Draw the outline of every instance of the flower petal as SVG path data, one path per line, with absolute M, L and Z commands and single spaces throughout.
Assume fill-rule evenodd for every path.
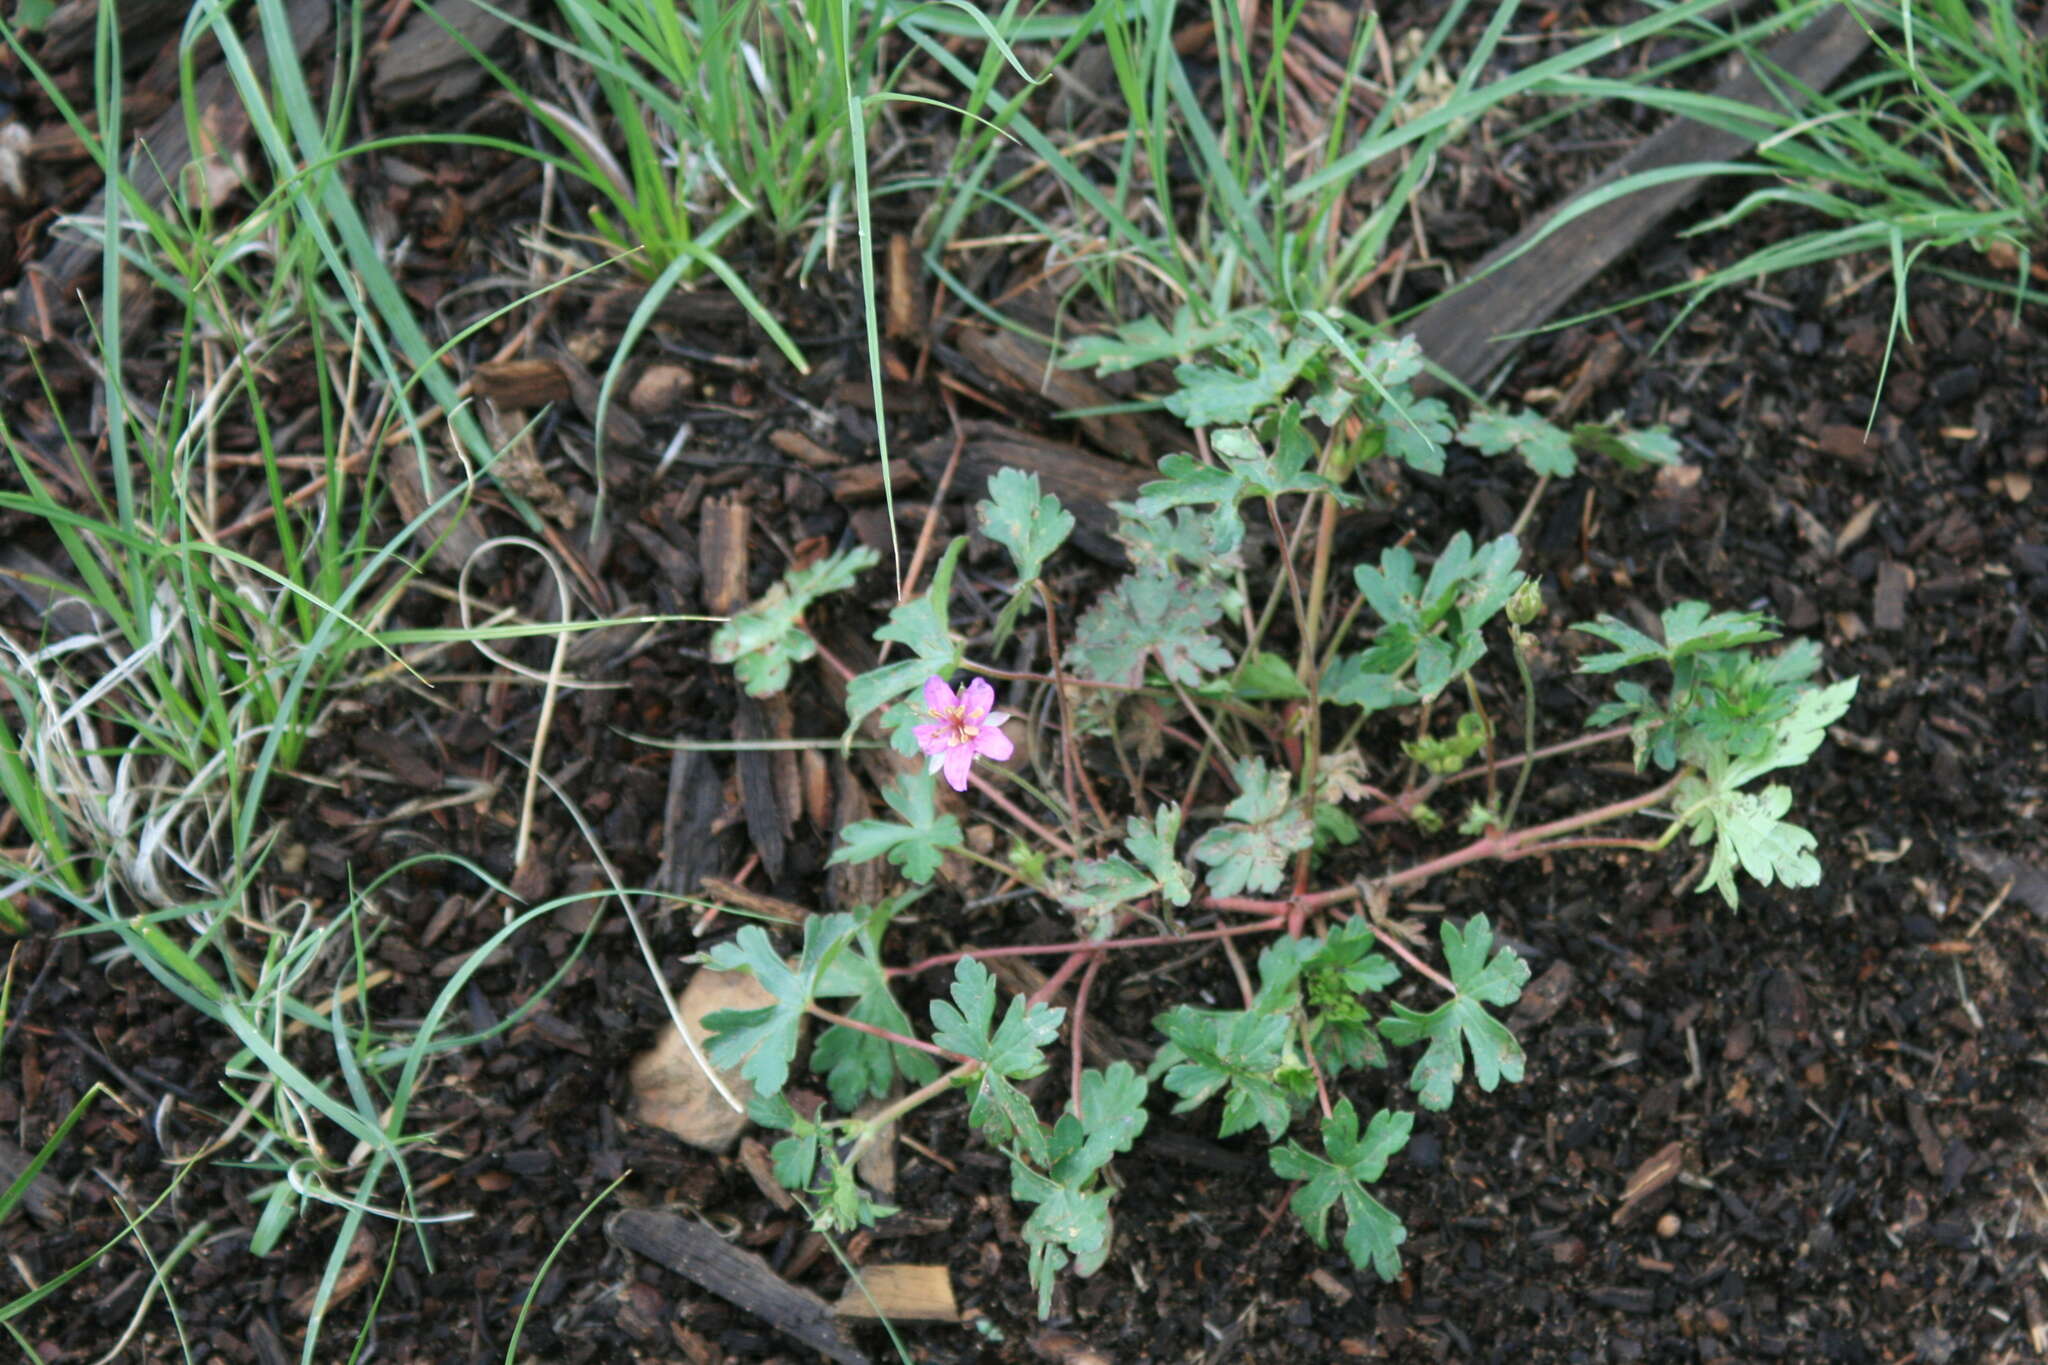
M 929 677 L 924 685 L 923 694 L 925 708 L 928 713 L 936 716 L 958 705 L 954 692 L 941 677 L 934 675 Z
M 997 729 L 983 728 L 972 742 L 976 755 L 993 761 L 1004 761 L 1010 758 L 1015 750 L 1010 738 Z
M 920 749 L 927 756 L 940 756 L 952 746 L 952 726 L 940 723 L 915 726 L 913 732 Z
M 1011 713 L 991 712 L 977 722 L 980 726 L 992 728 L 1004 725 L 1011 717 Z
M 996 702 L 993 688 L 985 679 L 975 678 L 965 688 L 962 700 L 966 713 L 965 718 L 969 724 L 980 723 L 981 718 L 987 715 Z
M 967 789 L 969 772 L 974 755 L 972 746 L 963 744 L 952 749 L 944 755 L 942 762 L 943 772 L 946 782 L 957 792 L 963 792 Z

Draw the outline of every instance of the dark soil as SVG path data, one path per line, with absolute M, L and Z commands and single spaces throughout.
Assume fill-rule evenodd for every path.
M 912 1359 L 936 1361 L 1840 1361 L 1968 1365 L 2039 1358 L 2048 1342 L 2042 1014 L 2048 938 L 2048 319 L 1922 271 L 1905 340 L 1880 376 L 1891 293 L 1858 260 L 1715 296 L 1654 348 L 1675 304 L 1537 338 L 1499 397 L 1546 407 L 1609 336 L 1629 349 L 1583 410 L 1673 428 L 1696 480 L 1596 471 L 1549 489 L 1526 541 L 1553 605 L 1543 699 L 1561 738 L 1594 703 L 1561 626 L 1605 611 L 1638 618 L 1684 597 L 1773 612 L 1862 688 L 1829 745 L 1790 778 L 1827 870 L 1814 892 L 1744 889 L 1740 914 L 1689 890 L 1702 868 L 1692 852 L 1472 868 L 1424 888 L 1425 911 L 1489 915 L 1544 982 L 1514 1016 L 1529 1057 L 1526 1081 L 1422 1118 L 1381 1192 L 1409 1226 L 1403 1278 L 1386 1285 L 1309 1243 L 1256 1144 L 1214 1141 L 1214 1113 L 1155 1114 L 1136 1154 L 1119 1162 L 1116 1251 L 1099 1276 L 1062 1287 L 1050 1327 L 1035 1320 L 1005 1161 L 969 1134 L 956 1101 L 921 1110 L 900 1153 L 899 1216 L 846 1245 L 854 1262 L 945 1263 L 962 1306 L 988 1326 L 903 1326 Z M 625 1068 L 666 1023 L 623 918 L 593 899 L 518 934 L 457 993 L 458 1027 L 481 1031 L 521 1009 L 572 955 L 567 977 L 505 1035 L 437 1061 L 405 1119 L 419 1209 L 475 1216 L 413 1233 L 371 1220 L 315 1356 L 419 1362 L 502 1359 L 543 1260 L 554 1255 L 518 1344 L 524 1360 L 811 1360 L 755 1316 L 606 1241 L 601 1214 L 623 1205 L 695 1212 L 832 1300 L 846 1275 L 731 1157 L 705 1155 L 630 1120 Z M 212 1230 L 170 1279 L 184 1346 L 159 1300 L 118 1359 L 276 1362 L 300 1355 L 307 1302 L 341 1220 L 315 1208 L 271 1257 L 250 1256 L 249 1173 L 187 1156 L 220 1134 L 230 1041 L 198 1025 L 139 967 L 35 904 L 39 933 L 18 945 L 0 1096 L 3 1134 L 34 1152 L 93 1082 L 111 1087 L 56 1155 L 61 1211 L 0 1232 L 16 1295 L 115 1242 L 112 1252 L 14 1324 L 45 1361 L 97 1359 L 122 1335 L 150 1280 L 124 1218 L 172 1188 L 139 1232 L 159 1256 L 203 1218 Z M 821 369 L 800 379 L 717 297 L 692 295 L 648 355 L 690 371 L 674 400 L 637 404 L 642 438 L 615 447 L 605 530 L 591 538 L 589 477 L 543 445 L 548 468 L 584 515 L 566 536 L 613 611 L 704 612 L 729 564 L 703 536 L 714 499 L 742 497 L 754 529 L 742 600 L 780 576 L 788 546 L 882 533 L 884 515 L 793 455 L 796 433 L 860 467 L 875 441 L 852 282 L 828 274 L 795 292 L 767 251 L 751 265 Z M 839 719 L 814 677 L 783 708 L 753 706 L 704 655 L 708 626 L 590 636 L 574 667 L 621 690 L 570 693 L 553 719 L 548 765 L 628 884 L 683 889 L 750 868 L 748 885 L 810 907 L 833 903 L 822 866 L 835 820 L 776 811 L 768 759 L 674 758 L 627 736 L 836 735 Z M 534 900 L 606 885 L 576 826 L 545 800 L 533 858 L 510 865 L 521 772 L 539 720 L 539 688 L 454 680 L 435 690 L 369 692 L 335 719 L 303 766 L 323 783 L 281 788 L 277 894 L 326 912 L 408 856 L 440 850 L 471 858 Z M 448 863 L 420 863 L 376 892 L 374 1017 L 418 1020 L 464 961 L 502 927 L 503 898 Z M 1476 166 L 1426 207 L 1464 262 L 1511 233 L 1639 131 L 1600 116 L 1517 152 L 1512 176 Z M 892 354 L 891 437 L 899 447 L 951 432 L 947 411 L 1055 434 L 1035 401 L 968 372 L 950 340 L 929 366 L 911 341 Z M 1221 957 L 1193 950 L 1113 962 L 1090 1003 L 1110 1037 L 1144 1048 L 1159 1009 L 1230 989 Z M 1456 457 L 1443 480 L 1410 478 L 1389 518 L 1432 543 L 1459 527 L 1503 531 L 1528 490 L 1525 473 Z M 506 162 L 458 148 L 421 175 L 368 184 L 407 225 L 501 216 Z M 967 912 L 942 888 L 900 935 L 903 955 L 1068 935 L 1049 914 L 1015 903 Z M 1651 245 L 1579 303 L 1618 302 L 1753 250 L 1759 238 Z M 491 269 L 499 225 L 423 240 L 407 270 L 422 300 Z M 572 291 L 552 302 L 551 356 L 603 355 L 626 312 L 615 295 Z M 551 616 L 552 581 L 506 556 L 486 594 Z M 656 913 L 656 946 L 673 981 L 700 943 L 688 914 Z M 495 797 L 391 819 L 402 802 L 480 779 Z M 19 338 L 4 356 L 10 407 L 40 393 Z M 40 347 L 60 398 L 88 393 L 75 357 Z M 881 576 L 830 624 L 860 631 L 887 598 Z M 454 625 L 444 599 L 414 593 L 396 624 Z M 1585 767 L 1559 796 L 1629 788 L 1611 765 Z M 1623 1191 L 1676 1147 L 1678 1177 L 1638 1200 Z M 1059 583 L 1078 605 L 1101 580 L 1078 558 Z M 487 675 L 490 661 L 461 653 L 434 661 L 450 677 Z M 906 545 L 922 523 L 928 488 L 899 500 Z M 302 1036 L 294 1055 L 327 1075 L 332 1044 Z M 656 465 L 681 420 L 693 427 L 683 462 Z M 939 532 L 959 531 L 972 496 L 950 492 Z M 1441 284 L 1411 271 L 1395 309 Z M 1355 1087 L 1362 1108 L 1383 1096 L 1377 1072 Z M 861 1328 L 863 1350 L 890 1359 L 886 1337 Z M 569 1227 L 621 1175 L 599 1216 Z M 544 669 L 546 641 L 512 653 Z M 39 629 L 12 601 L 8 629 Z

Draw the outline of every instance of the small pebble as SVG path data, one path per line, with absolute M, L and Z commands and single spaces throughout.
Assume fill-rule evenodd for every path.
M 1681 1229 L 1681 1221 L 1678 1215 L 1667 1211 L 1658 1221 L 1656 1225 L 1656 1233 L 1659 1238 L 1668 1240 L 1677 1236 Z

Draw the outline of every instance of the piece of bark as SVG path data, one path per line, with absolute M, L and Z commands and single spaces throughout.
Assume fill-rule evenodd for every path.
M 216 63 L 198 75 L 189 98 L 164 111 L 137 139 L 138 145 L 127 160 L 131 186 L 152 208 L 163 209 L 194 159 L 188 131 L 195 125 L 209 144 L 201 152 L 211 160 L 230 161 L 249 131 L 248 114 L 226 63 Z M 66 329 L 40 312 L 46 301 L 75 300 L 75 289 L 100 259 L 100 249 L 90 240 L 67 238 L 55 241 L 48 252 L 25 268 L 43 277 L 38 285 L 23 279 L 10 323 L 18 330 L 33 336 L 52 336 Z M 303 60 L 329 32 L 335 8 L 326 0 L 291 0 L 287 15 L 293 50 Z M 268 78 L 268 52 L 262 43 L 249 48 L 250 66 L 259 85 Z M 80 221 L 91 222 L 105 218 L 105 190 L 76 214 Z M 124 29 L 152 5 L 124 6 L 119 11 Z M 98 6 L 81 2 L 81 14 L 96 14 Z M 44 62 L 51 63 L 53 47 L 45 46 Z M 84 28 L 87 39 L 95 29 L 89 22 Z
M 708 758 L 699 750 L 678 750 L 672 755 L 664 815 L 663 860 L 654 880 L 656 888 L 682 895 L 694 893 L 705 877 L 718 866 L 717 842 L 711 838 L 711 828 L 723 810 L 723 787 Z
M 1674 1141 L 1657 1151 L 1637 1168 L 1624 1190 L 1621 1202 L 1609 1220 L 1612 1226 L 1624 1226 L 1651 1207 L 1656 1197 L 1668 1188 L 1681 1172 L 1684 1164 L 1684 1148 L 1682 1143 Z
M 988 378 L 1013 389 L 1033 394 L 1063 411 L 1111 406 L 1119 400 L 1080 372 L 1055 366 L 1049 350 L 1008 330 L 986 331 L 975 328 L 957 328 L 953 340 L 960 354 Z M 1115 413 L 1074 419 L 1091 440 L 1106 450 L 1149 466 L 1153 456 L 1152 442 L 1132 413 Z
M 721 901 L 745 911 L 750 915 L 792 927 L 801 927 L 811 915 L 802 905 L 745 888 L 723 878 L 706 876 L 700 880 L 700 891 L 704 897 Z
M 1622 178 L 1683 163 L 1736 161 L 1759 138 L 1777 130 L 1760 119 L 1747 133 L 1726 132 L 1688 119 L 1677 119 L 1615 163 L 1570 201 L 1490 254 L 1463 288 L 1430 306 L 1409 329 L 1430 361 L 1469 387 L 1479 388 L 1517 352 L 1526 337 L 1512 335 L 1543 326 L 1580 289 L 1707 186 L 1712 176 L 1689 177 L 1634 191 L 1549 231 L 1556 219 L 1591 194 Z M 1857 7 L 1842 4 L 1772 46 L 1766 61 L 1796 82 L 1823 91 L 1862 51 L 1869 40 Z M 1714 98 L 1770 108 L 1774 99 L 1754 70 L 1746 66 L 1714 90 Z M 1434 386 L 1418 382 L 1418 393 Z
M 689 1145 L 715 1153 L 731 1149 L 750 1121 L 720 1095 L 671 1022 L 653 1047 L 633 1060 L 628 1077 L 634 1100 L 634 1116 L 639 1122 L 668 1131 Z M 775 997 L 751 973 L 699 967 L 677 1001 L 678 1011 L 701 1053 L 711 1033 L 702 1020 L 722 1010 L 764 1009 L 775 1005 Z M 752 1086 L 735 1070 L 720 1070 L 719 1076 L 742 1107 L 752 1099 Z
M 1873 623 L 1877 629 L 1885 631 L 1903 631 L 1908 619 L 1907 605 L 1913 584 L 1913 572 L 1908 566 L 1892 561 L 1885 561 L 1878 566 L 1873 603 Z
M 749 510 L 744 500 L 737 496 L 706 498 L 700 512 L 699 544 L 703 599 L 707 613 L 716 616 L 730 616 L 747 602 Z
M 891 234 L 888 246 L 885 336 L 900 340 L 918 335 L 921 329 L 922 313 L 911 242 L 906 234 L 900 232 Z
M 788 831 L 784 828 L 770 753 L 752 745 L 770 737 L 760 702 L 743 692 L 739 697 L 732 728 L 733 739 L 743 746 L 735 751 L 735 760 L 740 779 L 743 810 L 749 837 L 773 885 L 781 883 L 785 866 Z
M 523 20 L 529 18 L 529 0 L 502 0 L 490 10 L 469 0 L 440 0 L 428 10 L 413 13 L 390 44 L 374 57 L 371 90 L 382 101 L 396 103 L 419 101 L 441 104 L 465 98 L 477 90 L 487 74 L 473 53 L 480 51 L 488 55 L 513 29 L 506 19 Z
M 683 1215 L 656 1210 L 628 1210 L 613 1214 L 604 1225 L 607 1237 L 614 1244 L 660 1264 L 841 1365 L 868 1365 L 868 1358 L 848 1341 L 831 1305 L 818 1296 L 778 1277 L 761 1257 L 730 1244 L 716 1232 Z
M 960 1317 L 946 1265 L 872 1265 L 860 1267 L 835 1306 L 840 1316 L 867 1319 L 957 1322 Z
M 1042 491 L 1055 495 L 1076 518 L 1075 542 L 1088 553 L 1114 566 L 1125 563 L 1122 548 L 1112 539 L 1117 519 L 1109 503 L 1134 500 L 1141 485 L 1158 477 L 1152 470 L 1110 460 L 1073 446 L 1045 440 L 993 422 L 971 421 L 961 424 L 966 438 L 953 488 L 953 496 L 966 501 L 984 496 L 987 480 L 1000 469 L 1013 468 L 1040 476 Z M 939 479 L 953 451 L 953 438 L 944 436 L 912 449 L 911 457 L 928 479 Z
M 431 559 L 446 573 L 457 577 L 486 541 L 474 512 L 461 498 L 443 500 L 438 508 L 426 518 L 422 530 L 432 548 Z M 422 455 L 413 446 L 403 445 L 392 451 L 382 464 L 391 490 L 405 521 L 410 524 L 424 514 L 430 504 L 419 465 Z
M 886 481 L 898 498 L 922 483 L 922 475 L 914 464 L 897 459 L 890 462 L 885 480 L 883 468 L 879 460 L 837 469 L 827 475 L 826 480 L 834 499 L 842 503 L 880 498 Z
M 45 1228 L 59 1227 L 64 1221 L 65 1198 L 62 1185 L 43 1170 L 30 1182 L 9 1216 L 16 1210 L 25 1210 L 32 1221 Z M 33 1159 L 30 1154 L 9 1139 L 0 1136 L 0 1189 L 8 1188 L 27 1170 Z
M 560 363 L 551 359 L 525 358 L 479 363 L 472 373 L 472 388 L 478 396 L 505 406 L 530 409 L 568 400 L 572 395 L 570 380 Z

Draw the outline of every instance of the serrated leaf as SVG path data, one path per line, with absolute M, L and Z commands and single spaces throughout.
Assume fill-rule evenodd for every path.
M 1293 1026 L 1291 1015 L 1252 1011 L 1211 1011 L 1183 1004 L 1155 1018 L 1155 1025 L 1171 1041 L 1154 1062 L 1154 1074 L 1164 1070 L 1163 1086 L 1182 1099 L 1173 1112 L 1187 1112 L 1222 1092 L 1225 1100 L 1219 1133 L 1226 1137 L 1256 1124 L 1266 1129 L 1269 1139 L 1277 1141 L 1292 1120 L 1294 1107 L 1314 1085 L 1305 1068 L 1290 1063 L 1287 1047 Z
M 1190 427 L 1246 425 L 1278 403 L 1320 353 L 1320 344 L 1311 338 L 1293 338 L 1283 349 L 1273 327 L 1242 330 L 1235 339 L 1241 344 L 1218 348 L 1229 365 L 1182 364 L 1174 369 L 1179 390 L 1165 399 L 1166 408 Z
M 1119 857 L 1081 860 L 1073 864 L 1068 887 L 1058 896 L 1062 904 L 1084 916 L 1097 917 L 1123 904 L 1158 892 L 1177 907 L 1187 905 L 1193 893 L 1189 876 L 1173 851 L 1180 820 L 1179 808 L 1161 805 L 1153 818 L 1131 816 L 1125 846 L 1138 861 L 1134 863 Z
M 1293 1141 L 1270 1152 L 1271 1168 L 1283 1179 L 1304 1181 L 1289 1203 L 1318 1246 L 1327 1246 L 1330 1211 L 1342 1204 L 1348 1223 L 1343 1245 L 1354 1266 L 1361 1270 L 1370 1265 L 1382 1280 L 1391 1281 L 1400 1275 L 1399 1248 L 1407 1236 L 1399 1219 L 1364 1188 L 1381 1177 L 1389 1159 L 1406 1145 L 1412 1130 L 1413 1114 L 1383 1110 L 1376 1113 L 1362 1138 L 1359 1134 L 1357 1112 L 1348 1098 L 1340 1100 L 1320 1128 L 1327 1157 L 1315 1155 Z
M 784 961 L 760 925 L 745 925 L 734 938 L 713 948 L 707 958 L 714 970 L 749 971 L 774 998 L 774 1005 L 754 1010 L 717 1011 L 703 1020 L 711 1035 L 706 1048 L 709 1059 L 721 1068 L 734 1068 L 764 1096 L 780 1094 L 798 1048 L 803 1017 L 817 991 L 821 975 L 856 927 L 853 915 L 835 914 L 808 918 L 798 962 L 794 968 Z
M 1090 1069 L 1083 1072 L 1081 1100 L 1084 1141 L 1074 1156 L 1060 1166 L 1062 1171 L 1078 1178 L 1094 1172 L 1117 1154 L 1129 1151 L 1149 1121 L 1144 1106 L 1148 1084 L 1129 1063 L 1118 1061 L 1105 1070 Z
M 856 864 L 884 856 L 914 882 L 927 883 L 942 865 L 944 852 L 961 846 L 965 836 L 956 817 L 937 812 L 934 779 L 927 773 L 902 775 L 882 793 L 887 805 L 903 818 L 901 822 L 865 820 L 848 824 L 840 830 L 842 843 L 828 859 L 828 866 L 845 863 Z
M 1460 441 L 1487 456 L 1497 456 L 1510 450 L 1518 450 L 1527 464 L 1538 474 L 1562 478 L 1575 475 L 1577 463 L 1570 435 L 1531 410 L 1525 409 L 1514 417 L 1500 412 L 1485 411 L 1472 414 L 1457 436 Z
M 1317 443 L 1302 427 L 1300 406 L 1289 403 L 1272 426 L 1271 442 L 1261 440 L 1258 433 L 1248 428 L 1228 428 L 1212 433 L 1211 452 L 1242 484 L 1238 497 L 1271 498 L 1293 493 L 1323 493 L 1344 505 L 1355 500 L 1330 481 L 1310 470 L 1317 453 Z
M 1407 384 L 1421 373 L 1425 365 L 1425 358 L 1416 337 L 1410 335 L 1395 339 L 1383 338 L 1375 341 L 1367 348 L 1364 358 L 1365 373 L 1370 382 L 1384 389 L 1390 389 Z
M 973 958 L 964 958 L 956 966 L 950 1001 L 934 1001 L 930 1007 L 935 1045 L 983 1064 L 972 1080 L 974 1088 L 968 1119 L 1001 1144 L 1016 1139 L 1037 1163 L 1045 1164 L 1048 1136 L 1028 1101 L 1010 1082 L 1035 1076 L 1046 1069 L 1043 1047 L 1057 1038 L 1065 1013 L 1063 1008 L 1028 1003 L 1021 997 L 1012 997 L 1000 1026 L 993 1027 L 996 987 L 992 974 Z
M 709 653 L 714 662 L 732 664 L 748 694 L 759 697 L 777 694 L 787 686 L 793 665 L 815 655 L 816 643 L 799 625 L 801 615 L 821 596 L 850 587 L 860 572 L 878 562 L 877 554 L 864 546 L 830 555 L 805 568 L 792 571 L 744 611 L 722 624 L 712 636 Z
M 811 1071 L 824 1075 L 836 1106 L 849 1114 L 868 1098 L 887 1096 L 898 1073 L 918 1085 L 936 1079 L 939 1071 L 928 1053 L 866 1032 L 835 1024 L 823 1031 L 811 1049 Z M 820 996 L 854 996 L 854 1003 L 841 1011 L 851 1019 L 909 1037 L 914 1031 L 909 1017 L 893 997 L 881 957 L 881 938 L 890 919 L 921 892 L 892 898 L 855 914 L 859 927 L 848 948 L 833 960 L 815 991 Z
M 1164 477 L 1142 484 L 1134 509 L 1140 519 L 1153 519 L 1174 508 L 1208 506 L 1234 507 L 1245 486 L 1242 476 L 1229 467 L 1206 464 L 1185 453 L 1175 453 L 1162 457 L 1158 464 L 1158 472 Z
M 1144 514 L 1136 504 L 1111 504 L 1120 517 L 1116 538 L 1129 550 L 1133 571 L 1154 571 L 1169 575 L 1184 571 L 1212 579 L 1230 574 L 1244 567 L 1242 553 L 1244 524 L 1233 503 L 1203 508 L 1183 506 L 1173 508 L 1170 516 Z
M 1160 804 L 1151 818 L 1134 815 L 1128 819 L 1125 846 L 1157 882 L 1163 895 L 1176 907 L 1186 906 L 1192 895 L 1192 886 L 1186 870 L 1174 851 L 1183 817 L 1179 805 Z
M 1229 596 L 1223 587 L 1198 578 L 1171 576 L 1154 570 L 1128 574 L 1080 619 L 1068 651 L 1069 665 L 1084 679 L 1133 685 L 1142 682 L 1147 659 L 1155 659 L 1168 677 L 1188 687 L 1200 687 L 1206 673 L 1222 671 L 1233 663 L 1231 654 L 1208 629 L 1223 615 Z
M 1822 869 L 1813 852 L 1818 842 L 1809 831 L 1782 818 L 1791 809 L 1792 791 L 1783 785 L 1771 785 L 1759 793 L 1732 791 L 1715 793 L 1700 779 L 1686 779 L 1676 794 L 1694 845 L 1716 841 L 1709 867 L 1695 891 L 1717 889 L 1731 909 L 1740 906 L 1734 874 L 1738 866 L 1764 886 L 1776 881 L 1790 888 L 1818 885 Z
M 1452 434 L 1452 413 L 1446 404 L 1435 398 L 1410 399 L 1397 404 L 1391 400 L 1381 405 L 1376 416 L 1383 430 L 1386 451 L 1410 467 L 1431 475 L 1441 475 L 1445 467 L 1445 446 Z
M 1700 652 L 1724 650 L 1777 638 L 1777 632 L 1763 623 L 1768 619 L 1762 613 L 1744 612 L 1713 613 L 1707 603 L 1689 600 L 1667 609 L 1660 617 L 1665 638 L 1662 644 L 1617 618 L 1605 615 L 1594 622 L 1574 625 L 1571 629 L 1598 637 L 1617 647 L 1616 652 L 1588 656 L 1578 661 L 1577 672 L 1604 673 L 1648 662 L 1671 662 Z
M 1254 320 L 1250 314 L 1231 313 L 1213 323 L 1201 324 L 1188 304 L 1182 304 L 1175 312 L 1170 329 L 1149 315 L 1126 323 L 1107 334 L 1080 338 L 1071 343 L 1060 363 L 1063 368 L 1093 368 L 1099 374 L 1123 372 L 1156 361 L 1176 358 L 1185 359 L 1231 338 L 1237 329 Z
M 988 498 L 976 506 L 983 532 L 1008 551 L 1022 581 L 1040 577 L 1045 560 L 1065 541 L 1076 523 L 1054 495 L 1041 495 L 1038 475 L 1007 467 L 997 471 L 987 482 Z
M 1241 792 L 1224 810 L 1230 822 L 1210 828 L 1191 848 L 1192 856 L 1213 866 L 1207 882 L 1213 895 L 1232 896 L 1242 891 L 1267 892 L 1280 886 L 1289 856 L 1313 847 L 1313 823 L 1294 800 L 1286 772 L 1268 768 L 1263 759 L 1255 756 L 1235 762 L 1232 770 Z
M 1528 964 L 1506 947 L 1487 959 L 1493 936 L 1486 915 L 1475 916 L 1462 931 L 1447 920 L 1440 931 L 1456 996 L 1430 1012 L 1420 1013 L 1394 1002 L 1392 1017 L 1380 1020 L 1380 1033 L 1399 1046 L 1427 1040 L 1428 1046 L 1410 1078 L 1421 1105 L 1436 1112 L 1448 1108 L 1463 1072 L 1466 1048 L 1470 1049 L 1475 1078 L 1483 1091 L 1492 1092 L 1502 1078 L 1518 1082 L 1523 1076 L 1523 1052 L 1511 1032 L 1485 1009 L 1486 1004 L 1505 1006 L 1516 1002 L 1529 977 Z
M 1660 425 L 1643 431 L 1620 430 L 1603 424 L 1589 423 L 1574 427 L 1571 438 L 1576 446 L 1612 460 L 1625 469 L 1637 470 L 1653 465 L 1672 465 L 1678 462 L 1681 452 L 1679 442 L 1670 435 L 1668 428 Z

